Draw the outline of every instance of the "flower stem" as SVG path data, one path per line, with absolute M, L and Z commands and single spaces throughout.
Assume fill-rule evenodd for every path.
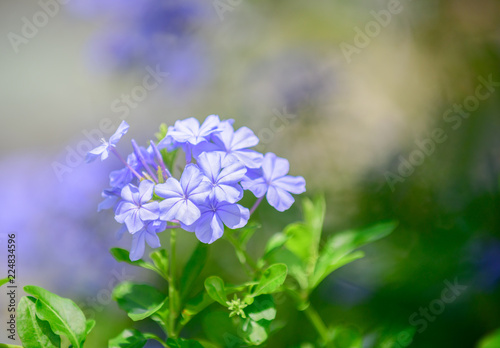
M 170 255 L 169 278 L 169 316 L 168 320 L 169 332 L 170 337 L 175 338 L 177 335 L 175 327 L 175 322 L 177 318 L 176 307 L 175 300 L 176 302 L 176 283 L 175 274 L 176 266 L 175 262 L 176 230 L 171 228 L 170 235 Z
M 258 198 L 256 202 L 254 204 L 250 210 L 250 214 L 251 216 L 260 204 L 262 201 L 264 197 L 263 195 L 262 197 Z
M 330 339 L 328 331 L 328 329 L 321 318 L 317 312 L 312 306 L 310 303 L 309 305 L 304 311 L 305 315 L 316 330 L 323 341 L 327 346 L 331 346 Z
M 114 147 L 112 147 L 112 151 L 115 156 L 132 172 L 140 181 L 142 179 L 141 175 L 137 173 L 137 171 L 130 166 L 123 158 Z

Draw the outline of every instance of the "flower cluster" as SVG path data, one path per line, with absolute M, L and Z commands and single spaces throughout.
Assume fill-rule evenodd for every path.
M 123 224 L 122 233 L 126 230 L 133 236 L 130 258 L 135 261 L 142 257 L 146 243 L 153 248 L 161 246 L 157 234 L 167 229 L 180 227 L 187 231 L 194 232 L 202 243 L 211 243 L 223 236 L 224 228 L 236 229 L 246 225 L 251 215 L 265 196 L 270 205 L 280 211 L 288 210 L 294 201 L 292 194 L 305 193 L 305 179 L 288 175 L 290 162 L 271 153 L 263 154 L 251 149 L 260 141 L 249 128 L 244 127 L 234 130 L 232 120 L 221 121 L 217 115 L 209 115 L 201 125 L 194 117 L 179 121 L 167 129 L 166 136 L 157 143 L 151 141 L 147 148 L 139 146 L 132 140 L 133 152 L 124 160 L 116 150 L 117 141 L 128 131 L 128 125 L 124 120 L 108 141 L 102 139 L 102 144 L 88 153 L 87 163 L 100 157 L 103 161 L 113 152 L 126 166 L 110 173 L 110 188 L 103 191 L 102 195 L 104 199 L 99 206 L 98 210 L 114 208 L 116 221 Z M 171 169 L 166 164 L 165 156 L 182 148 L 186 157 L 186 163 L 178 180 L 171 173 Z M 258 199 L 250 210 L 239 204 L 245 190 L 250 190 Z

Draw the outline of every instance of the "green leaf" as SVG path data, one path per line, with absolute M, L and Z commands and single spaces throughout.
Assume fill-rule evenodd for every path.
M 159 271 L 163 273 L 164 277 L 168 277 L 168 266 L 169 262 L 167 253 L 165 249 L 158 249 L 151 253 L 150 256 L 155 266 Z
M 40 348 L 58 348 L 61 344 L 61 338 L 52 331 L 48 322 L 39 319 L 36 315 L 36 299 L 30 296 L 21 297 L 18 307 L 18 333 L 23 345 L 27 348 L 37 347 Z
M 500 347 L 500 329 L 499 329 L 494 332 L 481 340 L 477 347 L 480 348 L 496 348 Z
M 37 298 L 36 305 L 36 313 L 38 318 L 48 321 L 53 332 L 58 335 L 65 335 L 70 341 L 74 348 L 78 348 L 82 347 L 82 343 L 86 337 L 86 320 L 84 314 L 76 304 L 72 301 L 58 296 L 42 288 L 35 286 L 25 286 L 24 290 Z
M 226 307 L 228 306 L 227 301 L 228 301 L 224 286 L 224 281 L 219 277 L 215 276 L 211 276 L 206 279 L 204 284 L 207 292 L 210 297 L 222 305 Z
M 7 278 L 1 279 L 0 282 L 0 287 L 9 282 L 10 280 L 8 277 Z
M 287 265 L 280 263 L 282 264 L 273 264 L 263 272 L 262 276 L 258 283 L 253 290 L 252 296 L 257 296 L 263 294 L 270 294 L 276 292 L 279 288 L 284 282 L 286 278 L 287 274 Z
M 113 298 L 123 310 L 125 310 L 130 318 L 135 321 L 142 320 L 152 315 L 162 307 L 166 298 L 166 296 L 155 288 L 146 284 L 140 284 L 129 282 L 123 282 L 115 287 L 112 294 Z
M 127 329 L 123 331 L 118 335 L 114 338 L 109 340 L 108 348 L 142 348 L 147 343 L 147 339 L 142 333 L 137 330 L 133 329 Z
M 309 280 L 309 289 L 311 290 L 318 286 L 321 281 L 332 272 L 341 267 L 364 256 L 362 252 L 352 252 L 355 250 L 367 244 L 380 239 L 390 234 L 397 226 L 397 222 L 389 222 L 379 224 L 360 230 L 351 230 L 340 233 L 334 235 L 326 242 L 325 246 L 321 252 L 315 268 L 314 272 Z
M 298 256 L 302 260 L 306 267 L 306 273 L 311 274 L 314 269 L 318 255 L 319 242 L 320 242 L 324 219 L 326 208 L 324 196 L 318 196 L 312 201 L 306 198 L 303 201 L 304 222 L 300 223 L 296 223 L 289 225 L 284 229 L 284 233 L 288 238 L 286 242 L 286 248 Z
M 257 229 L 261 228 L 261 224 L 257 223 L 254 222 L 247 225 L 243 228 L 241 228 L 238 237 L 238 239 L 241 247 L 244 248 Z
M 229 317 L 227 311 L 210 311 L 203 317 L 202 326 L 204 332 L 209 341 L 217 344 L 222 347 L 242 347 L 245 343 L 242 338 L 238 337 L 237 326 L 234 324 L 237 320 Z
M 181 324 L 184 325 L 191 320 L 192 316 L 193 317 L 206 308 L 211 304 L 214 303 L 214 299 L 205 291 L 202 291 L 201 293 L 187 302 L 181 314 L 182 315 Z
M 179 339 L 175 339 L 169 338 L 166 343 L 169 347 L 174 348 L 203 348 L 202 344 L 195 340 L 188 340 L 180 338 Z
M 263 259 L 268 259 L 270 255 L 284 246 L 289 237 L 283 233 L 276 233 L 269 239 L 266 245 L 264 253 Z
M 87 337 L 88 335 L 92 330 L 94 327 L 96 323 L 95 320 L 87 320 L 86 325 L 86 333 Z
M 208 257 L 208 245 L 202 243 L 198 243 L 197 246 L 193 252 L 184 269 L 180 281 L 180 297 L 182 302 L 189 294 L 192 289 L 194 283 L 201 272 L 207 261 Z
M 410 345 L 416 332 L 416 327 L 395 328 L 385 328 L 379 331 L 379 336 L 376 342 L 376 347 L 406 347 Z
M 110 252 L 115 259 L 119 262 L 124 262 L 129 264 L 135 266 L 147 269 L 153 271 L 157 273 L 161 276 L 164 277 L 164 276 L 160 270 L 154 266 L 142 260 L 132 261 L 130 260 L 129 251 L 126 250 L 121 248 L 112 248 L 111 247 Z
M 244 310 L 246 315 L 252 320 L 257 322 L 263 320 L 271 321 L 275 319 L 276 315 L 276 310 L 273 295 L 261 295 L 254 298 L 254 302 L 248 306 Z
M 0 343 L 0 348 L 24 348 L 21 346 L 8 344 Z M 28 347 L 23 347 L 26 348 L 30 348 Z
M 360 332 L 355 327 L 338 326 L 333 329 L 331 335 L 333 338 L 333 343 L 335 347 L 363 348 L 363 338 Z

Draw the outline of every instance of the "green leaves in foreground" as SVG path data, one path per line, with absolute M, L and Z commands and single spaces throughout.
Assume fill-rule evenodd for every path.
M 283 232 L 272 237 L 267 245 L 264 260 L 271 262 L 284 262 L 288 267 L 289 274 L 297 281 L 301 289 L 309 293 L 317 287 L 325 277 L 339 268 L 364 256 L 363 252 L 356 249 L 389 235 L 398 225 L 394 222 L 385 222 L 367 228 L 356 230 L 350 230 L 335 234 L 326 241 L 323 248 L 320 248 L 320 240 L 325 213 L 325 202 L 323 197 L 318 197 L 313 201 L 304 198 L 303 208 L 305 221 L 288 225 Z
M 21 298 L 18 307 L 18 332 L 24 348 L 45 348 L 60 347 L 61 343 L 61 336 L 65 336 L 74 348 L 78 348 L 82 347 L 88 334 L 93 327 L 94 323 L 92 320 L 86 321 L 84 314 L 76 304 L 72 301 L 58 296 L 42 288 L 35 286 L 27 286 L 23 289 L 32 296 L 28 296 Z
M 478 345 L 477 348 L 493 348 L 500 347 L 500 329 L 496 330 L 496 331 L 482 339 Z
M 167 300 L 166 296 L 155 288 L 146 284 L 138 284 L 130 282 L 123 282 L 115 287 L 112 294 L 113 298 L 123 310 L 125 310 L 130 318 L 135 321 L 143 320 L 157 312 L 164 304 Z

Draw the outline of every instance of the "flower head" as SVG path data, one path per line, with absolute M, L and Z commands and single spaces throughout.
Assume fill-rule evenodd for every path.
M 129 125 L 124 121 L 122 121 L 117 130 L 110 138 L 109 141 L 102 139 L 102 144 L 98 146 L 92 150 L 88 152 L 86 158 L 86 162 L 89 163 L 93 161 L 100 156 L 102 161 L 108 157 L 111 150 L 116 147 L 116 145 L 121 138 L 129 129 Z
M 197 205 L 205 200 L 212 188 L 208 182 L 204 181 L 204 177 L 196 165 L 189 163 L 186 167 L 181 177 L 180 181 L 172 177 L 168 178 L 166 182 L 157 185 L 155 191 L 157 195 L 165 199 L 160 202 L 160 218 L 165 221 L 178 220 L 183 223 L 187 224 L 191 224 L 200 217 L 200 210 Z
M 286 159 L 278 157 L 273 153 L 267 153 L 264 157 L 261 169 L 247 173 L 246 178 L 242 183 L 243 188 L 252 191 L 256 197 L 263 197 L 265 194 L 268 203 L 279 211 L 286 211 L 293 203 L 295 198 L 289 193 L 298 194 L 305 192 L 305 181 L 303 177 L 299 176 L 293 176 L 287 175 L 289 171 L 289 163 Z
M 121 196 L 123 200 L 117 206 L 115 219 L 120 223 L 125 223 L 129 232 L 132 234 L 136 233 L 144 227 L 147 221 L 157 220 L 159 217 L 159 203 L 155 201 L 149 202 L 153 198 L 154 183 L 148 180 L 142 180 L 138 188 L 130 183 L 121 190 Z

